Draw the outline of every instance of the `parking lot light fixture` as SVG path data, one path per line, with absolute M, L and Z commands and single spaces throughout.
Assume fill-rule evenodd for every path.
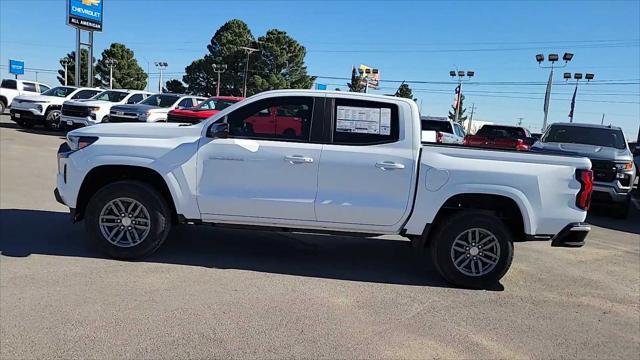
M 583 77 L 582 73 L 575 73 L 574 75 L 574 79 L 579 80 L 583 78 Z
M 470 80 L 476 73 L 473 71 L 455 70 L 457 71 L 451 70 L 449 73 L 450 76 L 454 78 L 457 76 L 457 92 L 458 90 L 457 96 L 457 100 L 455 112 L 455 122 L 459 122 L 460 113 L 461 111 L 462 87 L 462 82 Z M 465 78 L 466 75 L 466 80 Z
M 565 72 L 563 75 L 563 77 L 566 81 L 567 80 L 571 79 L 571 75 L 573 75 L 569 72 Z
M 563 61 L 564 59 L 565 63 L 571 61 L 573 57 L 573 55 L 574 54 L 565 52 L 563 56 Z
M 540 63 L 542 63 L 543 62 L 545 57 L 544 56 L 543 54 L 537 54 L 535 57 L 537 62 Z
M 473 77 L 475 73 L 474 71 L 467 71 L 467 77 Z
M 451 77 L 455 77 L 456 76 L 456 72 L 454 71 L 450 71 L 449 74 Z
M 161 93 L 162 93 L 162 89 L 163 71 L 168 67 L 168 63 L 163 61 L 159 61 L 154 63 L 159 72 L 159 77 L 158 92 Z
M 591 73 L 587 73 L 585 76 L 585 79 L 588 81 L 593 80 L 594 76 L 595 75 Z
M 558 61 L 559 57 L 558 54 L 549 54 L 548 56 L 548 60 L 551 62 L 555 62 Z
M 550 69 L 549 77 L 546 88 L 544 102 L 544 117 L 543 122 L 542 131 L 545 131 L 547 124 L 547 120 L 550 101 L 553 76 L 554 68 L 562 68 L 567 66 L 569 61 L 571 61 L 574 55 L 571 53 L 565 52 L 562 58 L 564 61 L 564 65 L 558 65 L 554 64 L 559 60 L 558 54 L 548 54 L 547 58 L 551 65 L 544 66 L 543 63 L 545 58 L 545 54 L 539 54 L 535 55 L 535 58 L 538 63 L 540 68 L 546 68 Z M 571 75 L 570 73 L 565 73 L 563 78 L 566 80 L 570 79 Z M 567 78 L 567 74 L 570 76 Z

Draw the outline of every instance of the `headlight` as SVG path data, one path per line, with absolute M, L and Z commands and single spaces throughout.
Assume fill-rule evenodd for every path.
M 67 135 L 67 143 L 69 147 L 72 151 L 76 151 L 81 149 L 90 145 L 97 140 L 98 140 L 98 137 L 80 136 L 71 135 Z
M 100 109 L 100 107 L 96 106 L 94 107 L 89 107 L 90 110 L 96 112 L 94 111 L 99 111 Z
M 617 171 L 623 171 L 632 170 L 633 166 L 633 164 L 632 162 L 628 162 L 626 163 L 617 163 L 615 166 Z

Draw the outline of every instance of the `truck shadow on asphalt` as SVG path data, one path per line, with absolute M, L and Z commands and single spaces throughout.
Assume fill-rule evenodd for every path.
M 428 258 L 415 255 L 408 241 L 377 238 L 361 238 L 338 236 L 282 233 L 224 229 L 207 226 L 177 226 L 167 241 L 156 253 L 141 261 L 222 269 L 235 269 L 291 275 L 341 280 L 420 286 L 451 287 L 438 274 Z M 83 223 L 72 225 L 67 213 L 34 210 L 0 209 L 0 252 L 3 256 L 26 257 L 34 254 L 91 258 L 106 258 L 102 254 L 91 248 L 86 240 Z M 497 283 L 491 290 L 502 291 L 504 287 Z
M 636 234 L 640 234 L 640 212 L 633 203 L 632 205 L 627 219 L 615 219 L 610 216 L 610 209 L 603 207 L 594 207 L 589 211 L 586 222 L 593 225 L 604 228 Z
M 23 128 L 16 124 L 12 122 L 13 123 L 0 122 L 0 129 L 3 128 L 10 129 L 14 129 L 20 132 L 31 134 L 39 135 L 56 136 L 61 137 L 59 138 L 64 139 L 66 135 L 66 131 L 56 131 L 48 130 L 38 126 L 31 128 Z

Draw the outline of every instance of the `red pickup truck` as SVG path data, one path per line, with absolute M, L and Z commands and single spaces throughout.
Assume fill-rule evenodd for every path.
M 192 108 L 178 109 L 171 110 L 168 114 L 167 118 L 167 122 L 171 122 L 190 123 L 194 124 L 206 119 L 231 105 L 244 99 L 241 97 L 219 96 L 209 98 L 201 103 L 197 106 Z
M 498 125 L 485 125 L 474 135 L 469 135 L 465 136 L 463 144 L 469 146 L 492 148 L 502 149 L 529 150 L 535 141 L 528 129 L 522 127 Z

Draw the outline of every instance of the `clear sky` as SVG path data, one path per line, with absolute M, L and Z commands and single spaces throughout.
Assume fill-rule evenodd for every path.
M 474 118 L 514 125 L 521 117 L 523 124 L 537 132 L 542 124 L 544 90 L 549 70 L 539 68 L 534 59 L 536 53 L 573 52 L 576 56 L 567 67 L 556 72 L 549 118 L 550 122 L 567 121 L 573 87 L 562 80 L 562 71 L 594 73 L 597 81 L 579 86 L 574 121 L 599 123 L 604 112 L 605 122 L 623 127 L 628 137 L 636 138 L 640 119 L 640 1 L 495 1 L 452 2 L 420 1 L 415 2 L 383 1 L 249 1 L 104 0 L 104 32 L 95 34 L 95 57 L 112 42 L 121 42 L 133 49 L 140 64 L 146 71 L 147 61 L 151 63 L 152 89 L 157 88 L 158 77 L 152 63 L 159 60 L 168 62 L 168 78 L 180 78 L 185 66 L 205 54 L 207 45 L 214 32 L 229 19 L 237 18 L 246 22 L 256 38 L 271 28 L 278 28 L 287 32 L 308 48 L 307 63 L 310 74 L 333 77 L 349 77 L 352 65 L 365 64 L 379 68 L 382 80 L 419 81 L 410 83 L 425 115 L 445 116 L 451 105 L 454 87 L 448 74 L 451 69 L 475 70 L 475 81 L 464 85 L 468 115 L 472 104 L 476 107 Z M 23 59 L 27 68 L 59 69 L 58 60 L 75 47 L 75 30 L 65 25 L 65 0 L 30 1 L 26 0 L 0 0 L 0 76 L 8 77 L 8 58 Z M 318 82 L 345 89 L 346 80 L 319 78 Z M 38 73 L 38 80 L 51 84 L 58 84 L 53 72 Z M 377 93 L 393 93 L 399 82 L 383 82 Z M 35 72 L 27 72 L 23 78 L 35 80 Z

